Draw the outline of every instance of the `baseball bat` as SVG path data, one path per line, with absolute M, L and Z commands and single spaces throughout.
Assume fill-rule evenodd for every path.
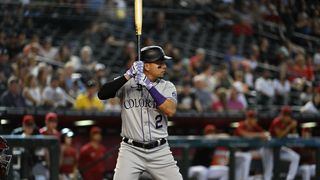
M 141 59 L 141 50 L 140 52 L 141 43 L 142 25 L 142 0 L 135 0 L 134 4 L 135 22 L 136 33 L 137 43 L 137 61 L 140 61 Z M 138 84 L 138 90 L 142 90 L 142 85 Z

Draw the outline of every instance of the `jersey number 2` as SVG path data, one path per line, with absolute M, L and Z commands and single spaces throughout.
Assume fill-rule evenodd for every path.
M 155 117 L 156 123 L 156 129 L 162 128 L 163 126 L 161 123 L 162 119 L 162 115 L 158 114 L 160 115 L 158 115 Z

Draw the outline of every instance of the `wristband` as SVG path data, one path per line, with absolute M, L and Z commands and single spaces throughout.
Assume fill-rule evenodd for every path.
M 161 94 L 159 92 L 153 85 L 150 89 L 148 89 L 149 92 L 153 98 L 156 103 L 156 105 L 157 107 L 161 105 L 161 104 L 165 102 L 166 98 Z

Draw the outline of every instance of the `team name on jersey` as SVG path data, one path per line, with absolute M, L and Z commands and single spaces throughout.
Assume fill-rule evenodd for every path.
M 144 98 L 139 98 L 141 99 L 128 99 L 123 102 L 123 105 L 125 109 L 128 109 L 140 107 L 155 108 L 156 108 L 156 103 L 152 100 Z

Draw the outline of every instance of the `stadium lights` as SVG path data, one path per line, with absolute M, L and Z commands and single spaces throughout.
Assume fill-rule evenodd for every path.
M 229 125 L 233 128 L 237 128 L 239 126 L 239 122 L 234 122 Z
M 0 122 L 1 125 L 8 124 L 9 124 L 9 120 L 5 119 L 1 119 Z
M 80 121 L 76 121 L 74 122 L 75 126 L 89 126 L 95 124 L 93 120 L 78 120 Z
M 301 126 L 303 128 L 312 128 L 317 126 L 317 123 L 315 122 L 308 122 L 306 123 L 302 123 Z

